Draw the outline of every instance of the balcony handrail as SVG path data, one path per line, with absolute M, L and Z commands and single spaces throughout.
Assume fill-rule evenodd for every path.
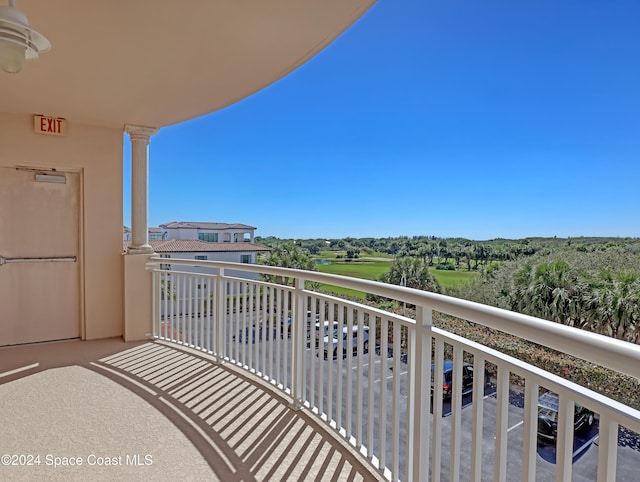
M 311 271 L 262 265 L 204 260 L 194 260 L 171 258 L 172 266 L 191 266 L 207 268 L 218 268 L 281 276 L 343 287 L 376 295 L 420 306 L 428 306 L 433 310 L 474 322 L 571 355 L 640 379 L 640 346 L 610 337 L 519 313 L 470 301 L 431 292 L 373 281 Z M 166 263 L 166 259 L 158 256 L 152 256 L 147 267 L 152 270 L 159 270 L 159 263 Z
M 450 480 L 461 479 L 463 363 L 473 358 L 473 403 L 471 427 L 471 466 L 464 466 L 478 481 L 483 471 L 483 463 L 493 464 L 495 480 L 507 480 L 507 463 L 514 450 L 508 445 L 511 373 L 524 381 L 522 480 L 536 481 L 538 396 L 541 388 L 557 393 L 559 406 L 557 422 L 555 480 L 571 480 L 573 451 L 574 402 L 587 407 L 599 416 L 598 482 L 614 480 L 617 466 L 619 428 L 640 433 L 640 411 L 508 355 L 433 326 L 431 313 L 435 310 L 484 325 L 636 377 L 639 373 L 640 348 L 633 344 L 540 319 L 447 296 L 371 281 L 301 270 L 249 264 L 171 258 L 171 268 L 166 269 L 166 259 L 153 256 L 146 266 L 152 273 L 153 309 L 153 337 L 211 353 L 217 362 L 234 364 L 254 373 L 290 396 L 292 408 L 306 408 L 363 454 L 380 473 L 389 480 L 426 480 L 430 471 L 432 481 L 442 479 L 443 461 L 448 455 Z M 415 319 L 316 291 L 307 281 L 340 286 L 416 305 Z M 447 393 L 451 400 L 451 434 L 448 454 L 443 451 L 443 403 L 434 403 Z M 487 387 L 485 362 L 494 366 L 495 392 L 481 397 Z M 485 437 L 495 428 L 494 454 L 483 462 Z M 258 279 L 258 273 L 294 279 L 293 287 Z M 494 407 L 495 427 L 487 427 L 483 422 L 484 407 Z M 444 384 L 444 355 L 453 361 L 453 379 Z M 348 333 L 341 351 L 326 330 Z M 338 326 L 313 323 L 323 319 Z

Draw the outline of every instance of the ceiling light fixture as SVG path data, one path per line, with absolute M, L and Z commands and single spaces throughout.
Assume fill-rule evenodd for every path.
M 15 8 L 15 0 L 9 0 L 9 6 L 0 6 L 0 68 L 6 72 L 11 73 L 21 72 L 25 59 L 31 59 L 38 58 L 39 54 L 48 51 L 51 46 L 50 42 L 45 37 L 34 30 L 29 26 L 27 18 L 24 14 Z

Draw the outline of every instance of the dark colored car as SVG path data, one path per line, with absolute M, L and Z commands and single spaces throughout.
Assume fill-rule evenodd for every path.
M 550 392 L 546 392 L 539 396 L 538 407 L 538 437 L 541 441 L 545 441 L 555 443 L 557 436 L 557 425 L 558 417 L 559 397 L 556 393 Z M 574 433 L 592 425 L 594 421 L 594 412 L 576 403 L 574 411 Z
M 239 331 L 238 340 L 242 343 L 255 343 L 258 341 L 266 341 L 272 338 L 276 338 L 276 331 L 274 327 L 273 331 L 273 335 L 270 336 L 270 332 L 268 328 L 261 325 L 259 326 L 246 327 L 243 331 Z
M 443 399 L 449 399 L 452 395 L 453 373 L 453 360 L 445 360 L 443 364 Z M 471 391 L 473 386 L 473 378 L 474 368 L 472 364 L 464 363 L 462 371 L 462 392 L 465 393 Z M 435 365 L 432 365 L 431 376 L 431 389 L 434 390 L 434 373 Z
M 338 332 L 338 328 L 334 329 L 333 333 L 331 337 L 328 335 L 324 337 L 324 358 L 327 360 L 329 353 L 332 353 L 333 359 L 337 359 L 341 344 L 342 346 L 342 357 L 346 358 L 349 347 L 349 330 L 347 326 L 344 326 L 342 330 L 342 337 Z M 362 333 L 356 325 L 352 327 L 351 347 L 352 353 L 357 355 L 358 351 L 358 342 L 359 338 L 363 338 L 363 353 L 368 353 L 369 347 L 369 327 L 364 325 Z M 339 342 L 341 338 L 343 342 Z

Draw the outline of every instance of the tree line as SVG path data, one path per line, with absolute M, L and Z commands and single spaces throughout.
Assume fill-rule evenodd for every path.
M 315 264 L 309 255 L 328 249 L 364 252 L 368 254 L 378 252 L 393 254 L 394 260 L 388 272 L 382 276 L 381 281 L 450 295 L 527 314 L 552 321 L 596 332 L 634 343 L 640 343 L 640 240 L 635 238 L 530 238 L 519 240 L 498 239 L 486 241 L 477 241 L 418 236 L 390 238 L 347 238 L 336 240 L 280 240 L 276 238 L 262 238 L 257 241 L 273 247 L 272 257 L 268 264 L 306 269 L 315 269 Z M 456 269 L 477 270 L 481 275 L 467 285 L 443 290 L 430 272 L 430 268 L 450 263 Z
M 570 243 L 546 248 L 529 257 L 517 259 L 483 269 L 480 276 L 468 285 L 449 290 L 451 295 L 527 314 L 548 320 L 584 329 L 634 343 L 640 343 L 640 240 L 610 240 L 600 243 Z
M 502 240 L 476 241 L 460 238 L 440 238 L 433 236 L 400 236 L 383 238 L 358 238 L 324 239 L 320 238 L 310 239 L 281 239 L 273 237 L 256 237 L 257 243 L 273 247 L 283 244 L 293 244 L 304 249 L 311 255 L 317 255 L 326 250 L 342 250 L 346 252 L 345 259 L 356 259 L 364 255 L 371 255 L 377 253 L 389 254 L 395 257 L 413 257 L 422 259 L 423 264 L 430 266 L 437 264 L 446 265 L 450 264 L 456 269 L 476 270 L 492 261 L 504 261 L 534 254 L 539 248 L 539 243 L 532 243 L 530 239 L 514 240 Z

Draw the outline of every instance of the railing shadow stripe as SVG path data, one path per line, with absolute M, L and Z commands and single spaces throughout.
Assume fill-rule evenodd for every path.
M 164 357 L 168 355 L 172 357 L 180 357 L 180 354 L 166 349 L 166 347 L 161 347 L 165 349 L 150 350 L 138 356 L 131 357 L 126 360 L 115 362 L 108 362 L 120 368 L 132 371 L 134 370 L 138 371 L 142 370 L 144 366 Z
M 227 383 L 223 386 L 211 387 L 212 394 L 202 400 L 197 404 L 193 406 L 194 412 L 199 414 L 209 425 L 213 425 L 214 422 L 210 419 L 212 416 L 214 421 L 218 410 L 221 407 L 225 407 L 240 393 L 241 393 L 244 387 L 243 381 L 237 379 Z
M 212 391 L 211 386 L 214 384 L 218 384 L 223 382 L 226 380 L 233 380 L 233 375 L 227 371 L 219 369 L 219 367 L 214 366 L 199 379 L 190 384 L 188 384 L 176 391 L 171 391 L 172 396 L 177 399 L 190 408 L 198 404 L 208 391 Z
M 187 357 L 174 354 L 168 355 L 159 355 L 152 361 L 148 361 L 147 363 L 138 365 L 133 369 L 126 368 L 140 377 L 151 381 L 154 380 L 158 373 L 162 373 L 166 367 L 175 367 L 185 362 L 192 361 Z
M 193 366 L 191 370 L 186 373 L 175 374 L 172 378 L 162 385 L 163 390 L 171 394 L 175 389 L 189 385 L 192 380 L 196 379 L 204 373 L 209 372 L 210 366 L 205 362 L 203 362 Z
M 117 364 L 126 363 L 126 360 L 131 359 L 136 360 L 142 354 L 149 352 L 155 352 L 161 348 L 157 345 L 151 344 L 145 344 L 125 350 L 123 352 L 108 356 L 99 360 L 106 363 Z
M 266 470 L 261 476 L 268 480 L 272 469 L 273 465 L 267 462 L 273 455 L 275 451 L 286 439 L 287 434 L 293 430 L 298 422 L 290 413 L 286 413 L 284 417 L 276 424 L 273 425 L 261 441 L 256 444 L 256 449 L 254 453 L 257 457 L 251 456 L 245 460 L 252 468 L 252 470 L 257 469 L 257 474 L 260 474 L 262 468 Z
M 329 469 L 331 462 L 335 455 L 337 451 L 335 447 L 331 446 L 327 454 L 323 458 L 321 468 L 317 471 L 318 475 L 315 480 L 318 482 L 322 482 L 323 478 L 327 473 Z M 322 477 L 319 476 L 322 474 Z
M 157 377 L 148 378 L 149 381 L 160 387 L 164 390 L 167 391 L 169 387 L 176 382 L 179 383 L 183 378 L 187 377 L 194 372 L 200 371 L 208 365 L 204 362 L 189 362 L 176 366 L 169 370 L 166 370 L 158 373 Z
M 253 419 L 257 418 L 253 423 L 255 427 L 262 421 L 267 419 L 273 414 L 265 410 L 272 404 L 272 399 L 269 395 L 262 392 L 259 398 L 251 402 L 242 412 L 244 415 Z M 243 431 L 247 431 L 243 425 L 238 425 L 233 431 L 227 434 L 228 438 L 232 439 Z M 224 426 L 219 429 L 222 432 L 228 430 L 233 424 L 233 420 L 230 420 L 227 425 Z M 242 437 L 241 439 L 238 443 L 242 442 Z
M 241 416 L 245 414 L 250 415 L 243 408 L 254 398 L 264 393 L 259 388 L 243 384 L 238 387 L 238 391 L 231 397 L 230 401 L 225 404 L 206 418 L 207 423 L 213 428 L 221 433 L 228 429 L 236 416 Z
M 307 476 L 310 474 L 314 465 L 321 456 L 321 453 L 326 446 L 324 440 L 316 433 L 312 433 L 312 440 L 310 444 L 314 447 L 312 454 L 307 454 L 307 461 L 305 465 L 301 470 L 301 473 Z
M 295 478 L 292 474 L 301 474 L 299 480 L 318 477 L 323 480 L 328 474 L 313 472 L 317 470 L 332 472 L 344 480 L 348 477 L 345 467 L 359 466 L 362 474 L 371 474 L 351 454 L 346 464 L 342 455 L 334 460 L 339 453 L 335 448 L 341 445 L 320 428 L 303 412 L 290 410 L 287 399 L 273 389 L 272 385 L 254 375 L 245 375 L 237 372 L 238 368 L 216 365 L 196 354 L 187 353 L 179 349 L 173 350 L 193 359 L 206 362 L 202 367 L 180 357 L 179 368 L 187 367 L 187 376 L 178 378 L 170 384 L 159 386 L 152 380 L 165 380 L 163 373 L 175 373 L 177 367 L 167 366 L 156 371 L 157 376 L 150 380 L 108 362 L 112 359 L 116 364 L 123 359 L 104 358 L 100 361 L 105 367 L 130 377 L 129 385 L 134 381 L 157 392 L 156 397 L 148 393 L 143 397 L 157 405 L 158 399 L 165 399 L 195 426 L 189 437 L 205 457 L 219 460 L 222 454 L 227 457 L 235 471 L 228 472 L 217 467 L 216 474 L 223 480 L 268 480 L 273 473 L 284 474 L 290 478 Z M 199 438 L 194 434 L 201 431 L 214 442 L 215 448 L 203 446 L 201 433 Z M 326 451 L 329 460 L 318 461 L 317 457 L 322 454 L 325 444 L 332 448 Z M 137 368 L 136 363 L 127 363 L 133 371 Z M 140 350 L 140 354 L 148 353 L 153 350 Z M 161 352 L 167 356 L 166 349 Z
M 262 452 L 258 451 L 264 448 L 260 446 L 259 441 L 266 439 L 274 426 L 278 424 L 287 417 L 288 412 L 286 408 L 276 400 L 276 405 L 270 413 L 270 417 L 267 418 L 266 422 L 253 424 L 244 428 L 247 433 L 245 438 L 238 440 L 234 448 L 239 453 L 240 457 L 248 463 L 257 458 L 252 456 L 257 450 L 258 457 Z
M 288 467 L 285 472 L 281 475 L 281 480 L 285 480 L 290 478 L 295 473 L 298 480 L 306 478 L 306 474 L 301 470 L 296 470 L 303 462 L 306 458 L 308 450 L 313 449 L 312 443 L 315 439 L 313 430 L 308 426 L 304 426 L 299 438 L 305 440 L 300 440 L 300 443 L 296 443 L 297 439 L 293 439 L 283 453 L 282 457 L 286 457 L 286 460 Z

